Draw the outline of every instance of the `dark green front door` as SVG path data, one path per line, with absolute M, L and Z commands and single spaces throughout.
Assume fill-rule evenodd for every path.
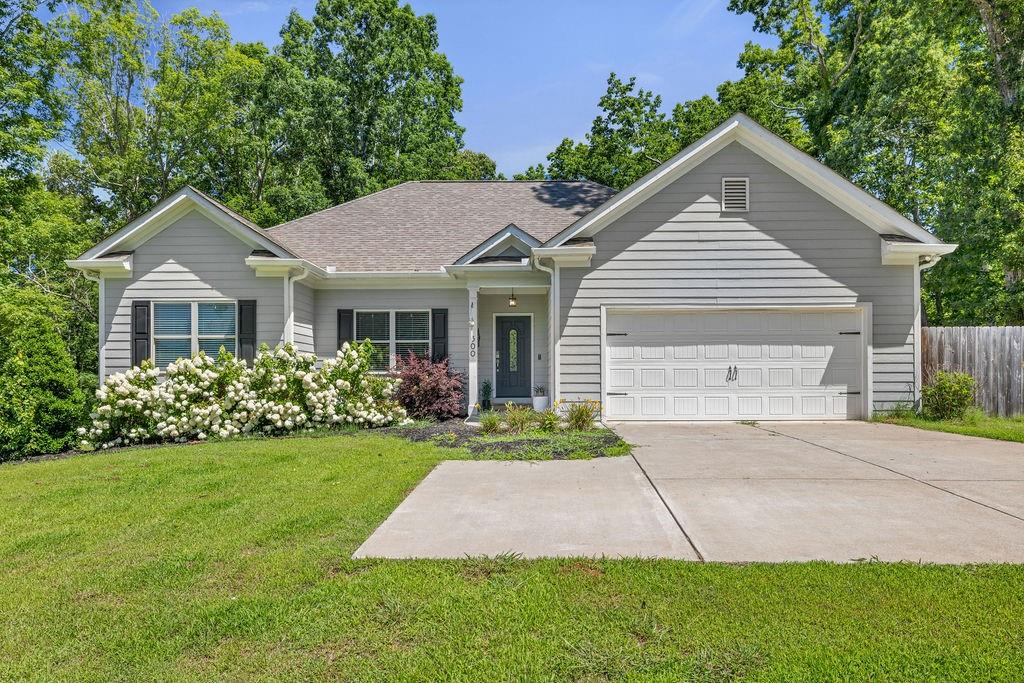
M 526 398 L 531 396 L 531 346 L 530 342 L 531 332 L 531 321 L 529 316 L 498 316 L 496 324 L 496 375 L 495 398 Z

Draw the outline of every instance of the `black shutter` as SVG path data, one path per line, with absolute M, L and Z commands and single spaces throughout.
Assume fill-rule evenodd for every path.
M 255 359 L 257 347 L 257 329 L 256 312 L 257 304 L 256 300 L 240 300 L 238 304 L 238 357 L 250 363 Z
M 149 359 L 151 355 L 150 332 L 150 315 L 151 307 L 149 301 L 137 301 L 132 301 L 131 346 L 131 364 L 135 367 L 140 366 L 143 361 Z
M 346 342 L 354 342 L 354 313 L 353 309 L 337 309 L 337 347 L 339 351 Z
M 440 361 L 448 357 L 448 309 L 431 309 L 431 357 L 434 362 Z

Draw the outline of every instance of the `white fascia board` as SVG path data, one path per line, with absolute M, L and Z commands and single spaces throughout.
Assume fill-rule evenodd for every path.
M 130 277 L 132 273 L 133 263 L 133 256 L 129 254 L 114 258 L 82 259 L 66 260 L 65 264 L 70 268 L 87 273 L 93 273 L 111 278 Z
M 815 159 L 765 129 L 745 115 L 737 114 L 654 170 L 631 185 L 545 243 L 545 247 L 558 246 L 576 236 L 592 236 L 612 222 L 663 188 L 681 177 L 730 143 L 738 142 L 852 215 L 880 234 L 902 234 L 928 244 L 942 244 L 941 240 Z
M 188 209 L 189 199 L 184 191 L 179 191 L 158 204 L 152 209 L 82 254 L 78 259 L 83 261 L 97 258 L 121 245 L 133 237 L 139 237 L 140 233 L 156 228 L 154 234 L 177 218 L 185 214 Z
M 959 244 L 933 243 L 928 244 L 916 243 L 890 242 L 882 239 L 881 246 L 881 260 L 884 265 L 916 265 L 921 263 L 922 257 L 926 258 L 929 266 L 934 265 L 943 256 L 953 252 Z
M 191 210 L 197 210 L 216 224 L 250 246 L 267 250 L 280 257 L 290 258 L 291 254 L 259 232 L 226 213 L 217 206 L 188 187 L 185 187 L 156 205 L 153 209 L 133 221 L 83 254 L 79 260 L 95 259 L 108 252 L 123 248 L 134 249 L 146 242 Z
M 529 257 L 525 257 L 518 263 L 499 263 L 481 264 L 449 265 L 443 267 L 444 271 L 449 274 L 455 276 L 470 274 L 490 273 L 501 272 L 532 272 L 533 268 L 529 261 Z
M 540 241 L 514 224 L 507 226 L 490 237 L 479 245 L 456 260 L 454 265 L 468 265 L 497 246 L 507 238 L 512 238 L 524 246 L 527 252 L 532 248 L 540 245 Z

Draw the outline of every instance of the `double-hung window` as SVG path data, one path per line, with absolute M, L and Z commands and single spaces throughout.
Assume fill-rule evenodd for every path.
M 409 353 L 425 358 L 430 356 L 430 311 L 355 311 L 355 337 L 357 341 L 369 339 L 373 345 L 374 351 L 371 361 L 371 369 L 375 371 L 386 371 L 393 367 L 399 358 L 406 358 Z
M 153 358 L 157 367 L 163 368 L 181 358 L 190 357 L 201 350 L 210 356 L 216 357 L 222 347 L 233 354 L 237 353 L 237 312 L 235 302 L 153 302 Z

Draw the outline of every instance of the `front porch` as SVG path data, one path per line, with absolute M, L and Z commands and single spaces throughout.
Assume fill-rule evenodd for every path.
M 521 287 L 491 286 L 469 287 L 469 323 L 470 341 L 468 359 L 468 374 L 467 399 L 470 406 L 480 403 L 485 382 L 491 389 L 490 396 L 494 405 L 502 405 L 508 402 L 530 403 L 537 387 L 542 387 L 546 396 L 551 394 L 551 371 L 550 355 L 552 346 L 549 333 L 548 298 L 547 288 L 534 285 Z

